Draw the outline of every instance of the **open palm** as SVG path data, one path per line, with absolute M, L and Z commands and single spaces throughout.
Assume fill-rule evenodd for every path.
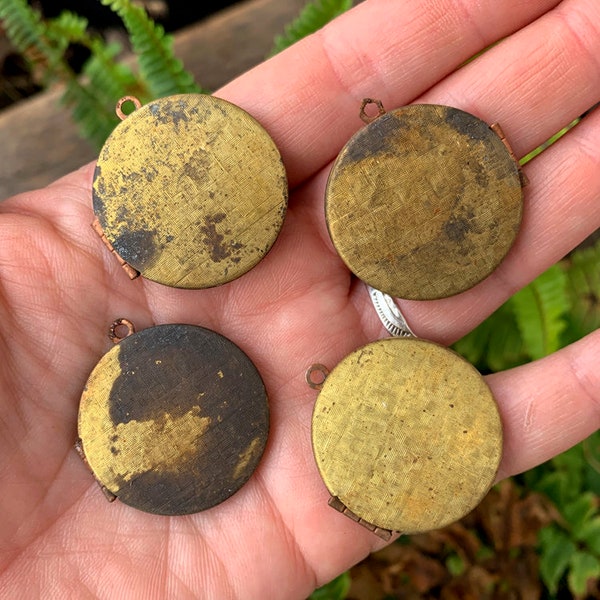
M 384 334 L 364 286 L 350 275 L 332 248 L 323 219 L 323 192 L 330 164 L 350 135 L 362 125 L 357 115 L 362 97 L 379 97 L 388 110 L 414 101 L 448 104 L 501 123 L 517 154 L 521 156 L 600 100 L 600 6 L 596 0 L 447 0 L 441 1 L 367 0 L 319 32 L 232 82 L 216 94 L 242 107 L 265 125 L 282 152 L 292 190 L 287 218 L 279 239 L 265 260 L 244 277 L 219 288 L 195 291 L 171 289 L 140 278 L 131 282 L 91 229 L 91 164 L 44 189 L 5 200 L 0 206 L 0 508 L 0 591 L 12 598 L 300 598 L 355 563 L 383 542 L 327 506 L 328 493 L 318 474 L 310 447 L 310 422 L 315 393 L 303 381 L 306 368 L 317 361 L 333 367 L 347 352 Z M 118 317 L 130 318 L 139 330 L 159 323 L 186 323 L 207 326 L 230 338 L 248 354 L 261 372 L 270 398 L 271 432 L 262 462 L 249 483 L 227 501 L 207 511 L 184 517 L 161 517 L 140 512 L 118 502 L 108 504 L 74 449 L 78 404 L 87 375 L 110 345 L 106 328 Z M 498 270 L 476 288 L 450 299 L 431 302 L 398 302 L 416 335 L 448 344 L 469 331 L 516 291 L 577 245 L 600 225 L 600 114 L 592 114 L 566 137 L 528 165 L 524 222 L 516 244 Z M 539 362 L 488 377 L 499 403 L 506 435 L 501 477 L 527 469 L 583 439 L 600 425 L 600 377 L 593 363 L 600 347 L 598 332 Z M 462 68 L 467 59 L 502 38 L 502 42 Z

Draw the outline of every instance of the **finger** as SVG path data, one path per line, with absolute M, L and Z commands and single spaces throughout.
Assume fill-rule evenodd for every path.
M 38 190 L 23 192 L 0 202 L 0 214 L 14 213 L 39 215 L 52 220 L 73 214 L 73 208 L 82 206 L 91 211 L 91 188 L 95 162 L 91 162 L 70 173 L 66 174 L 45 187 Z
M 600 373 L 597 368 L 597 357 L 600 350 L 600 331 L 596 331 L 585 338 L 545 358 L 523 366 L 489 376 L 488 381 L 500 405 L 505 434 L 503 458 L 499 474 L 500 478 L 525 471 L 564 451 L 587 437 L 600 427 Z
M 545 141 L 600 100 L 600 4 L 594 0 L 565 0 L 552 10 L 441 82 L 417 100 L 452 105 L 476 114 L 488 122 L 499 121 L 517 156 L 522 156 Z
M 224 87 L 216 94 L 245 108 L 268 129 L 282 152 L 292 187 L 331 160 L 354 131 L 361 126 L 357 108 L 362 98 L 376 96 L 390 107 L 406 104 L 454 70 L 466 60 L 490 44 L 531 22 L 558 4 L 558 0 L 540 0 L 525 2 L 518 0 L 484 0 L 477 2 L 458 0 L 398 2 L 397 0 L 363 2 L 313 36 L 307 38 Z

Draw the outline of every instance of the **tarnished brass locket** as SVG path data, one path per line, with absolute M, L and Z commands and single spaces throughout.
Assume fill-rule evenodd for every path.
M 102 357 L 90 375 L 81 398 L 78 421 L 78 449 L 109 499 L 115 498 L 139 510 L 162 515 L 183 515 L 205 510 L 227 499 L 246 483 L 259 463 L 265 447 L 269 428 L 269 412 L 266 392 L 260 375 L 246 354 L 231 341 L 213 331 L 198 326 L 174 324 L 155 326 L 136 333 L 128 320 L 119 319 L 111 327 L 111 337 L 117 344 Z M 127 335 L 119 335 L 119 327 L 128 327 Z
M 447 106 L 416 104 L 386 112 L 379 101 L 365 99 L 361 108 L 361 118 L 370 124 L 355 134 L 343 148 L 332 167 L 326 190 L 325 207 L 327 225 L 335 248 L 350 270 L 369 285 L 390 295 L 406 299 L 425 300 L 450 296 L 468 289 L 488 276 L 500 263 L 513 243 L 521 223 L 523 192 L 520 168 L 498 125 L 490 126 L 471 114 Z M 365 106 L 376 103 L 380 112 L 373 118 L 366 116 Z
M 463 517 L 477 505 L 492 486 L 498 469 L 502 451 L 502 430 L 498 410 L 490 389 L 475 368 L 455 353 L 433 342 L 410 337 L 380 339 L 356 350 L 344 358 L 325 378 L 318 395 L 314 408 L 312 423 L 312 445 L 318 469 L 332 497 L 331 505 L 387 540 L 393 532 L 418 533 L 442 527 Z
M 264 128 L 244 110 L 224 100 L 205 94 L 184 94 L 157 99 L 143 106 L 134 98 L 124 97 L 117 106 L 117 114 L 123 119 L 109 137 L 99 155 L 93 185 L 93 205 L 96 216 L 95 228 L 132 278 L 139 275 L 168 286 L 193 289 L 213 287 L 234 280 L 255 266 L 271 248 L 282 226 L 287 204 L 287 178 L 278 149 Z M 126 117 L 122 106 L 130 100 L 138 108 Z

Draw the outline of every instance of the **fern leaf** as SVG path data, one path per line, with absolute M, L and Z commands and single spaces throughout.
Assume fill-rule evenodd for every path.
M 6 31 L 9 38 L 19 52 L 24 53 L 28 51 L 31 46 L 36 46 L 39 38 L 43 37 L 44 29 L 40 14 L 29 6 L 25 0 L 0 0 L 0 17 L 3 21 L 3 27 Z
M 292 45 L 299 40 L 315 32 L 339 15 L 351 8 L 353 4 L 352 0 L 315 0 L 305 5 L 298 17 L 287 26 L 285 28 L 285 33 L 276 37 L 270 55 L 273 55 Z
M 49 43 L 53 49 L 53 55 L 49 63 L 49 70 L 58 73 L 63 73 L 68 72 L 70 76 L 76 76 L 67 65 L 65 58 L 67 50 L 72 43 L 80 43 L 87 38 L 87 27 L 88 23 L 86 19 L 68 11 L 63 11 L 59 16 L 54 19 L 45 20 L 45 36 Z
M 89 59 L 85 63 L 82 70 L 83 77 L 80 81 L 81 86 L 88 92 L 84 96 L 80 91 L 77 96 L 90 110 L 91 107 L 87 101 L 87 95 L 92 94 L 95 100 L 95 114 L 84 114 L 85 109 L 81 108 L 79 114 L 75 118 L 80 126 L 80 131 L 86 135 L 97 149 L 99 149 L 118 122 L 115 112 L 115 104 L 118 99 L 127 95 L 133 95 L 137 97 L 143 102 L 149 100 L 147 90 L 140 85 L 131 69 L 123 64 L 117 63 L 114 59 L 121 52 L 121 47 L 117 43 L 106 45 L 100 40 L 92 40 L 90 46 L 92 53 Z M 92 124 L 97 121 L 97 127 Z
M 113 111 L 108 111 L 106 106 L 99 100 L 96 94 L 79 83 L 77 79 L 67 81 L 61 101 L 71 109 L 72 118 L 78 126 L 81 135 L 97 147 L 101 147 L 118 122 Z
M 523 342 L 515 320 L 514 314 L 509 305 L 505 304 L 499 308 L 476 328 L 453 345 L 453 349 L 478 368 L 480 372 L 485 373 L 501 371 L 528 362 L 529 358 L 525 352 Z
M 577 340 L 600 327 L 600 240 L 592 246 L 575 250 L 566 261 L 567 289 L 572 306 L 568 320 L 569 324 L 567 344 Z
M 495 328 L 490 338 L 487 349 L 486 358 L 489 370 L 492 372 L 497 372 L 515 367 L 524 364 L 529 361 L 529 357 L 526 352 L 522 337 L 518 328 L 513 314 L 507 309 Z
M 82 68 L 82 73 L 88 80 L 87 87 L 93 90 L 113 110 L 117 100 L 126 95 L 135 95 L 142 101 L 149 99 L 147 90 L 141 87 L 132 70 L 124 64 L 116 62 L 116 58 L 120 53 L 122 49 L 119 43 L 113 43 L 106 45 L 100 40 L 93 40 L 90 46 L 91 55 Z
M 137 56 L 141 76 L 145 81 L 152 97 L 161 97 L 178 93 L 190 93 L 202 91 L 194 81 L 193 75 L 186 71 L 181 61 L 174 56 L 172 48 L 172 37 L 165 34 L 164 29 L 150 18 L 142 7 L 135 5 L 129 0 L 101 0 L 103 4 L 108 6 L 120 16 L 128 32 L 133 51 Z
M 60 59 L 61 53 L 56 51 L 46 40 L 46 28 L 39 12 L 30 7 L 26 0 L 0 0 L 0 18 L 3 22 L 3 26 L 11 42 L 22 55 L 28 57 L 34 49 L 47 60 L 54 62 Z
M 570 300 L 567 290 L 567 278 L 560 265 L 554 265 L 527 286 L 514 295 L 508 302 L 513 311 L 527 352 L 532 359 L 537 359 L 547 355 L 557 350 L 562 346 L 561 336 L 566 326 L 566 316 L 570 308 Z
M 49 19 L 46 23 L 46 33 L 47 37 L 57 44 L 66 47 L 69 43 L 81 41 L 87 37 L 88 20 L 69 11 L 62 11 L 59 16 L 53 19 Z

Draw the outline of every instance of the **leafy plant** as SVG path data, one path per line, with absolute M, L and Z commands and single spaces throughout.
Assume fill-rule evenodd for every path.
M 539 535 L 540 574 L 550 594 L 554 595 L 561 589 L 567 589 L 577 598 L 587 597 L 589 584 L 596 585 L 600 579 L 600 473 L 589 456 L 592 451 L 597 453 L 600 448 L 600 432 L 596 432 L 582 444 L 576 446 L 556 457 L 548 463 L 523 474 L 521 478 L 528 489 L 534 489 L 544 494 L 553 501 L 560 514 L 560 519 L 543 528 Z
M 99 36 L 90 32 L 86 19 L 66 10 L 54 19 L 46 19 L 24 0 L 0 0 L 0 16 L 9 38 L 16 48 L 40 76 L 44 87 L 60 82 L 65 87 L 61 100 L 68 107 L 83 136 L 99 149 L 117 123 L 114 108 L 118 99 L 127 95 L 137 96 L 143 103 L 151 99 L 179 93 L 209 93 L 198 85 L 173 52 L 173 38 L 149 17 L 144 9 L 130 0 L 98 0 L 119 15 L 127 32 L 130 45 L 139 67 L 135 72 L 120 57 L 124 49 L 117 43 L 108 44 Z M 353 0 L 316 0 L 307 4 L 296 19 L 285 30 L 285 34 L 276 38 L 272 55 L 320 28 L 336 16 L 351 7 Z M 87 49 L 89 56 L 80 74 L 71 69 L 66 56 L 72 44 L 77 44 Z
M 200 87 L 195 83 L 193 75 L 185 70 L 181 61 L 173 55 L 173 40 L 171 36 L 165 34 L 164 29 L 150 18 L 142 7 L 134 4 L 129 0 L 101 0 L 102 4 L 108 6 L 120 16 L 127 30 L 132 49 L 138 60 L 141 78 L 146 85 L 148 94 L 154 98 L 180 93 L 197 93 L 201 91 Z
M 483 372 L 495 372 L 516 366 L 540 358 L 557 350 L 564 345 L 562 335 L 567 327 L 567 317 L 572 301 L 567 289 L 567 276 L 562 265 L 556 264 L 512 297 L 476 329 L 454 344 L 454 348 Z
M 202 91 L 172 52 L 172 37 L 166 35 L 163 28 L 153 22 L 142 8 L 127 0 L 101 0 L 121 17 L 129 36 L 134 53 L 138 60 L 139 74 L 118 59 L 122 52 L 120 45 L 107 43 L 99 36 L 90 32 L 85 18 L 66 11 L 54 19 L 45 19 L 24 0 L 0 0 L 0 15 L 9 38 L 17 49 L 41 75 L 42 82 L 46 87 L 59 82 L 64 85 L 61 101 L 71 109 L 73 119 L 78 125 L 83 136 L 99 148 L 117 123 L 114 107 L 118 99 L 127 95 L 137 96 L 142 101 L 168 94 Z M 67 51 L 75 43 L 87 49 L 89 56 L 82 69 L 81 75 L 72 69 L 67 59 Z
M 566 280 L 567 290 L 571 304 L 571 309 L 566 316 L 567 327 L 562 335 L 567 344 L 582 337 L 600 327 L 600 270 L 598 266 L 600 262 L 600 242 L 596 244 L 581 248 L 569 256 L 563 263 L 566 268 L 567 282 Z
M 328 583 L 317 589 L 310 595 L 309 600 L 341 600 L 345 599 L 349 591 L 351 583 L 351 578 L 349 572 L 345 572 Z
M 595 330 L 600 324 L 600 275 L 598 268 L 600 261 L 600 241 L 592 246 L 575 251 L 567 258 L 553 266 L 512 297 L 477 328 L 454 344 L 454 348 L 483 372 L 494 372 L 520 365 L 547 355 Z

